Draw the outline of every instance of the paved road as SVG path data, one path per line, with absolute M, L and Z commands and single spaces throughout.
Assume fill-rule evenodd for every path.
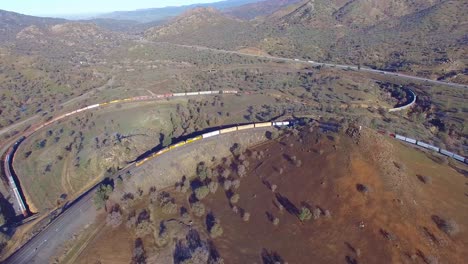
M 468 85 L 434 80 L 417 76 L 413 76 L 401 73 L 385 71 L 362 67 L 359 70 L 358 67 L 354 65 L 347 65 L 327 63 L 315 62 L 310 61 L 301 59 L 295 59 L 279 57 L 250 54 L 235 51 L 223 50 L 201 46 L 176 44 L 164 42 L 153 42 L 145 40 L 140 40 L 140 42 L 148 43 L 163 44 L 168 44 L 188 48 L 199 50 L 206 50 L 218 53 L 233 54 L 244 56 L 274 60 L 279 61 L 289 62 L 306 63 L 316 66 L 335 68 L 346 70 L 352 69 L 351 70 L 375 73 L 396 77 L 404 79 L 423 82 L 432 84 L 441 85 L 459 88 L 467 88 L 468 90 Z

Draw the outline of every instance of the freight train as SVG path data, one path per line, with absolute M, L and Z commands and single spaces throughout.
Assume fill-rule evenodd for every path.
M 230 127 L 223 129 L 205 133 L 199 136 L 185 140 L 175 144 L 162 149 L 150 156 L 143 159 L 143 160 L 139 161 L 135 164 L 137 167 L 152 159 L 165 153 L 176 148 L 192 143 L 196 141 L 213 137 L 223 134 L 250 129 L 256 128 L 260 128 L 276 126 L 276 127 L 289 126 L 293 121 L 283 121 L 281 122 L 271 122 L 257 123 Z
M 440 148 L 421 141 L 400 135 L 396 134 L 392 134 L 391 136 L 399 140 L 409 143 L 417 145 L 426 149 L 428 149 L 442 154 L 443 155 L 447 156 L 464 163 L 468 164 L 468 159 L 464 157 L 449 151 Z

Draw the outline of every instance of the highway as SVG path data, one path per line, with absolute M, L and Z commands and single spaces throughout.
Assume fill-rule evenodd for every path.
M 57 248 L 68 240 L 76 233 L 83 229 L 87 224 L 92 222 L 96 213 L 92 201 L 95 187 L 85 194 L 69 207 L 47 227 L 6 260 L 6 263 L 13 263 L 17 264 L 28 263 L 47 263 Z M 283 58 L 257 55 L 247 54 L 235 51 L 220 50 L 206 47 L 182 45 L 176 45 L 183 47 L 199 50 L 207 50 L 219 53 L 226 53 L 280 61 L 295 63 L 303 63 L 310 64 L 314 66 L 331 67 L 345 70 L 349 69 L 358 71 L 358 66 L 350 65 L 339 65 L 324 63 L 314 62 L 298 59 Z M 398 73 L 386 72 L 362 67 L 359 71 L 363 71 L 394 76 L 400 78 L 425 82 L 434 84 L 454 87 L 459 88 L 468 88 L 468 86 L 460 84 L 444 82 Z M 135 169 L 134 163 L 124 169 L 131 171 Z M 114 177 L 122 173 L 118 172 Z

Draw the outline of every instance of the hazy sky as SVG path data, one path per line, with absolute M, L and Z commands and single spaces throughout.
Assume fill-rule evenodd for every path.
M 29 15 L 58 15 L 81 14 L 85 14 L 102 13 L 114 11 L 123 11 L 145 8 L 186 5 L 187 4 L 216 2 L 221 0 L 0 0 L 0 9 L 16 12 Z

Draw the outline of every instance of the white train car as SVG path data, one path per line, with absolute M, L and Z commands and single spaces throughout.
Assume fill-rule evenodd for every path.
M 174 93 L 173 96 L 175 97 L 179 97 L 184 96 L 187 94 L 185 93 Z
M 441 148 L 440 153 L 449 157 L 454 157 L 455 154 L 446 150 L 442 149 Z
M 428 143 L 427 148 L 435 151 L 438 152 L 440 151 L 440 148 L 432 145 L 430 145 Z
M 199 94 L 202 95 L 206 95 L 215 93 L 216 92 L 208 91 L 200 91 Z
M 213 132 L 206 133 L 202 135 L 203 139 L 204 139 L 216 136 L 220 134 L 220 132 L 218 129 L 217 131 L 213 131 Z
M 279 127 L 280 126 L 289 126 L 290 124 L 290 122 L 288 121 L 285 121 L 281 122 L 273 122 L 272 125 L 275 126 Z
M 462 156 L 455 154 L 454 153 L 453 158 L 459 161 L 464 162 L 465 160 L 466 159 Z
M 410 138 L 406 138 L 405 141 L 409 143 L 415 144 L 418 142 L 414 139 Z
M 395 137 L 397 139 L 402 141 L 406 141 L 406 137 L 396 134 Z
M 186 95 L 189 96 L 193 96 L 198 95 L 201 93 L 197 92 L 187 92 Z

